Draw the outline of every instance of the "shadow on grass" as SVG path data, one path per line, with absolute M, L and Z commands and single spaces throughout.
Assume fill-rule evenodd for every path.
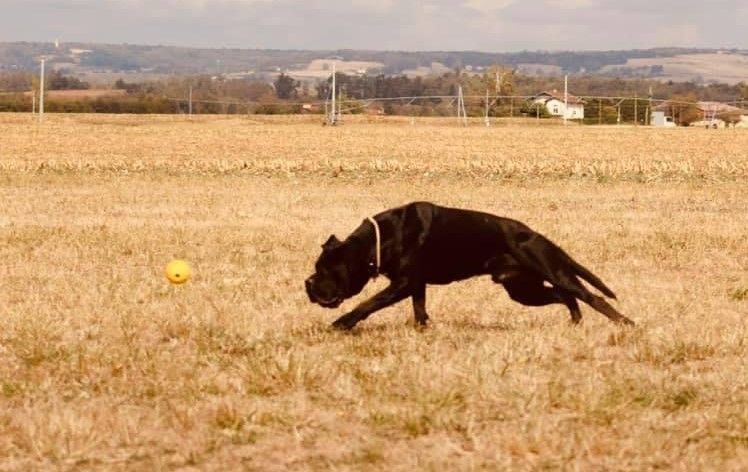
M 456 320 L 443 322 L 441 324 L 447 327 L 455 328 L 461 330 L 470 330 L 481 331 L 498 332 L 511 331 L 515 329 L 513 326 L 505 323 L 497 322 L 484 323 L 471 320 Z
M 468 320 L 445 320 L 447 321 L 432 322 L 427 327 L 416 326 L 412 321 L 403 325 L 399 324 L 392 324 L 380 323 L 368 325 L 364 323 L 358 325 L 349 331 L 338 330 L 328 327 L 329 332 L 358 336 L 368 334 L 394 333 L 406 329 L 426 333 L 433 331 L 444 330 L 467 331 L 475 331 L 498 332 L 511 331 L 515 329 L 512 325 L 498 322 L 484 323 Z

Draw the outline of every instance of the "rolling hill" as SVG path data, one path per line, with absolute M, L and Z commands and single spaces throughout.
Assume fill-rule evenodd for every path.
M 748 50 L 729 50 L 666 48 L 612 51 L 528 51 L 505 53 L 493 53 L 469 51 L 435 51 L 417 52 L 395 51 L 332 50 L 321 51 L 234 49 L 208 49 L 120 44 L 67 43 L 63 44 L 17 42 L 0 44 L 0 70 L 32 70 L 38 67 L 38 58 L 46 56 L 51 67 L 65 70 L 93 82 L 115 74 L 131 74 L 143 78 L 170 75 L 200 74 L 265 77 L 282 72 L 290 72 L 300 77 L 320 77 L 326 75 L 330 61 L 338 61 L 339 66 L 354 72 L 419 75 L 440 74 L 446 70 L 459 68 L 478 72 L 493 64 L 509 65 L 528 75 L 595 74 L 624 78 L 642 77 L 668 81 L 692 81 L 703 84 L 721 82 L 733 84 L 748 80 Z

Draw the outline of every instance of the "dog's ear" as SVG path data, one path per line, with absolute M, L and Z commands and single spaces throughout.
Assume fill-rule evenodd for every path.
M 335 235 L 331 235 L 328 239 L 322 246 L 322 247 L 324 251 L 329 251 L 334 249 L 338 247 L 342 244 L 341 241 L 339 241 Z

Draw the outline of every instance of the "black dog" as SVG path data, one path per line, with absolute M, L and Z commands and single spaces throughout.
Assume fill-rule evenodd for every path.
M 374 312 L 412 296 L 416 322 L 424 326 L 429 319 L 425 307 L 426 284 L 445 284 L 479 275 L 491 275 L 493 281 L 502 284 L 512 299 L 528 306 L 542 306 L 554 303 L 563 303 L 569 308 L 572 323 L 580 323 L 581 315 L 577 299 L 581 300 L 615 322 L 633 325 L 632 321 L 617 311 L 601 297 L 590 292 L 577 278 L 583 279 L 607 296 L 616 299 L 614 293 L 598 278 L 549 240 L 520 222 L 480 212 L 442 207 L 426 202 L 417 202 L 388 210 L 366 220 L 342 243 L 333 234 L 323 246 L 323 252 L 315 264 L 316 272 L 305 281 L 306 290 L 311 301 L 327 308 L 336 308 L 346 299 L 359 294 L 368 281 L 381 273 L 391 280 L 389 286 L 334 322 L 334 328 L 350 329 Z

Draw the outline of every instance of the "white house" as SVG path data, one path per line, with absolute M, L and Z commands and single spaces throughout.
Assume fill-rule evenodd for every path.
M 555 90 L 552 92 L 542 92 L 532 98 L 534 104 L 543 104 L 550 115 L 564 117 L 567 119 L 576 119 L 580 120 L 584 118 L 584 100 L 570 94 L 567 95 L 566 106 L 564 99 L 564 94 Z

